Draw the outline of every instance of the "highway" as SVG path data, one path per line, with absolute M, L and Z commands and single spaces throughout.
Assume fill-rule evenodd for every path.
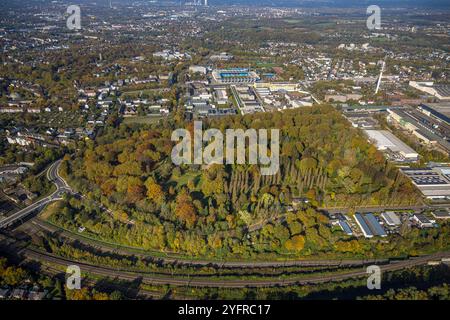
M 65 180 L 59 176 L 58 171 L 59 167 L 61 163 L 61 160 L 58 160 L 49 167 L 47 171 L 47 179 L 55 184 L 57 190 L 50 195 L 46 197 L 41 199 L 29 206 L 7 217 L 0 221 L 0 229 L 8 227 L 26 218 L 31 214 L 37 210 L 41 209 L 49 203 L 54 201 L 61 200 L 65 193 L 69 193 L 73 192 Z

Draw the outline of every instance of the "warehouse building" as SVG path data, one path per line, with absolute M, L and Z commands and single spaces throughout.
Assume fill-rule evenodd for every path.
M 406 168 L 401 170 L 406 176 L 412 180 L 413 184 L 417 186 L 417 187 L 426 198 L 433 200 L 441 200 L 450 199 L 450 167 L 436 167 L 432 168 L 412 169 Z
M 430 228 L 434 226 L 434 225 L 433 221 L 429 220 L 425 215 L 421 214 L 416 214 L 413 216 L 413 220 L 421 227 L 419 228 Z
M 354 217 L 363 234 L 366 238 L 371 238 L 375 236 L 377 236 L 386 237 L 387 235 L 385 231 L 379 222 L 375 217 L 373 214 L 360 214 L 356 213 Z
M 282 91 L 289 92 L 295 92 L 300 90 L 299 85 L 295 83 L 281 82 L 261 82 L 259 83 L 255 83 L 255 85 L 254 85 L 256 89 L 266 89 L 271 92 L 278 92 Z M 303 92 L 306 93 L 308 92 Z
M 346 233 L 348 235 L 352 235 L 353 233 L 347 221 L 343 220 L 339 220 L 339 225 L 345 234 Z
M 374 142 L 377 147 L 377 149 L 384 152 L 390 160 L 398 162 L 416 162 L 419 158 L 419 154 L 403 142 L 390 132 L 386 130 L 364 130 L 368 137 L 369 137 L 369 141 Z
M 450 212 L 448 210 L 444 209 L 439 209 L 441 210 L 436 210 L 432 212 L 432 215 L 437 219 L 450 219 Z
M 423 105 L 417 109 L 388 109 L 389 116 L 388 118 L 396 121 L 401 126 L 409 131 L 425 143 L 430 145 L 447 153 L 450 153 L 450 143 L 447 138 L 450 133 L 450 128 L 445 119 L 445 115 L 438 116 L 436 112 L 432 113 Z
M 189 67 L 189 72 L 191 73 L 195 73 L 206 74 L 207 72 L 207 71 L 206 67 L 203 66 L 193 65 Z
M 420 91 L 424 92 L 441 100 L 450 100 L 450 86 L 445 84 L 436 84 L 433 82 L 422 82 L 410 81 L 409 84 L 412 87 Z
M 402 223 L 401 222 L 399 218 L 396 213 L 391 211 L 387 211 L 382 213 L 381 216 L 383 218 L 387 225 L 392 226 L 398 226 Z
M 440 122 L 444 122 L 448 125 L 450 125 L 450 117 L 447 115 L 450 115 L 450 105 L 448 104 L 430 104 L 432 105 L 421 104 L 418 108 L 418 110 L 427 115 L 434 118 Z

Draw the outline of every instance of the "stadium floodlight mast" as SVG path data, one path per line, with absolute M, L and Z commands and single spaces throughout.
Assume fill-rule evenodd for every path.
M 378 94 L 381 84 L 384 70 L 385 70 L 386 61 L 386 57 L 384 61 L 383 59 L 381 70 L 377 83 L 375 93 L 375 95 Z

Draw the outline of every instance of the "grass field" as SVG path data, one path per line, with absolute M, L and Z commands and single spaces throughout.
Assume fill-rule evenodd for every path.
M 128 117 L 124 118 L 124 121 L 122 121 L 126 124 L 139 124 L 143 125 L 155 123 L 164 118 L 163 116 L 157 115 L 152 115 L 150 116 L 144 116 Z
M 200 172 L 194 173 L 196 172 L 188 172 L 175 181 L 176 180 L 171 180 L 174 181 L 177 183 L 177 187 L 179 188 L 184 185 L 188 185 L 186 184 L 191 180 L 195 181 L 197 184 L 199 177 L 200 179 L 201 174 Z

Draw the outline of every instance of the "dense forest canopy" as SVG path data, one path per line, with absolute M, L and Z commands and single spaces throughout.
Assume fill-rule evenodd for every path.
M 293 197 L 307 197 L 319 205 L 350 205 L 373 204 L 415 204 L 415 190 L 409 182 L 400 175 L 397 169 L 389 164 L 375 146 L 369 144 L 361 133 L 351 127 L 341 115 L 331 107 L 322 106 L 271 114 L 262 114 L 206 121 L 203 128 L 217 128 L 223 132 L 227 129 L 262 129 L 279 128 L 281 133 L 280 169 L 277 175 L 263 177 L 258 166 L 228 165 L 203 168 L 193 165 L 178 167 L 171 163 L 170 156 L 174 143 L 170 139 L 173 130 L 182 127 L 192 130 L 192 124 L 188 125 L 169 120 L 163 124 L 156 125 L 148 129 L 132 130 L 123 126 L 115 132 L 107 133 L 95 143 L 89 143 L 83 153 L 83 162 L 77 161 L 73 164 L 76 176 L 85 179 L 92 191 L 97 190 L 117 204 L 133 204 L 149 198 L 156 204 L 163 198 L 170 201 L 173 196 L 183 190 L 195 198 L 213 201 L 215 205 L 210 206 L 230 211 L 248 210 L 253 212 L 258 201 L 266 194 L 274 197 L 274 203 L 289 205 Z M 201 207 L 208 210 L 208 203 L 204 202 Z M 221 195 L 227 195 L 225 202 L 221 202 Z
M 54 216 L 54 220 L 72 226 L 87 225 L 88 231 L 103 239 L 114 239 L 128 245 L 141 246 L 148 249 L 168 249 L 175 252 L 187 252 L 198 255 L 214 252 L 241 254 L 255 251 L 270 252 L 300 252 L 308 254 L 333 248 L 332 240 L 340 237 L 333 236 L 327 223 L 328 218 L 313 208 L 322 206 L 393 205 L 413 205 L 420 198 L 411 183 L 401 175 L 395 167 L 391 166 L 377 150 L 333 108 L 325 105 L 269 114 L 257 114 L 204 121 L 203 128 L 216 128 L 224 132 L 228 128 L 280 129 L 280 169 L 276 175 L 262 176 L 258 165 L 214 165 L 210 166 L 190 165 L 175 166 L 169 157 L 175 142 L 170 141 L 172 130 L 184 127 L 192 131 L 192 123 L 184 123 L 179 116 L 144 128 L 121 125 L 117 128 L 110 128 L 100 137 L 81 146 L 74 161 L 67 157 L 62 166 L 62 172 L 76 189 L 90 199 L 112 210 L 108 216 L 89 202 L 71 199 L 63 210 Z M 293 200 L 305 199 L 296 212 L 290 210 Z

